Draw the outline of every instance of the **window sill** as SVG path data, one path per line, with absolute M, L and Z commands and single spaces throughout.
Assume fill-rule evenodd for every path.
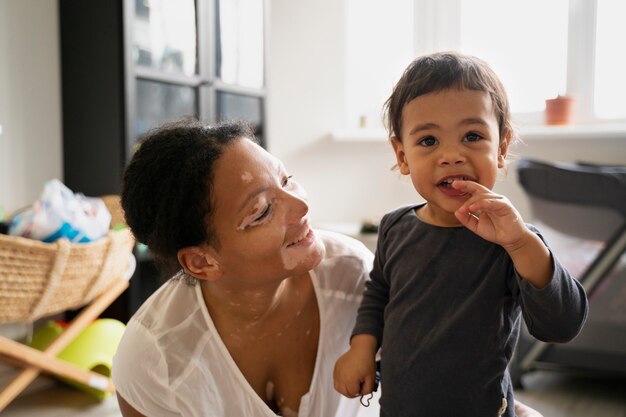
M 541 125 L 520 127 L 520 137 L 524 140 L 567 140 L 590 139 L 619 139 L 626 140 L 626 123 L 612 123 L 610 124 L 565 125 L 561 126 L 555 126 Z
M 626 140 L 626 123 L 612 123 L 610 124 L 598 124 L 555 126 L 541 125 L 520 127 L 519 132 L 520 137 L 525 141 L 544 140 L 566 140 L 593 139 Z M 387 132 L 383 129 L 339 129 L 331 131 L 330 136 L 331 140 L 338 142 L 346 142 L 367 143 L 365 142 L 379 143 L 387 141 Z

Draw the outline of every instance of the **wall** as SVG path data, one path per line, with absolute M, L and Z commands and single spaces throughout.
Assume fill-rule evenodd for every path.
M 272 0 L 269 33 L 268 90 L 268 134 L 270 150 L 284 161 L 287 168 L 310 194 L 312 218 L 319 223 L 351 222 L 358 223 L 367 218 L 375 218 L 400 205 L 420 201 L 408 181 L 389 169 L 394 163 L 390 145 L 382 141 L 378 143 L 366 142 L 351 143 L 331 141 L 327 136 L 331 130 L 344 127 L 344 76 L 345 36 L 343 23 L 345 15 L 344 2 L 333 0 L 318 0 L 314 2 L 302 2 L 287 0 Z M 577 139 L 569 141 L 545 138 L 534 138 L 512 149 L 514 153 L 547 160 L 573 161 L 580 160 L 599 163 L 626 164 L 626 136 L 621 139 Z M 507 176 L 496 185 L 496 192 L 507 195 L 520 210 L 525 219 L 530 219 L 527 202 L 517 182 L 513 163 Z
M 320 0 L 313 2 L 296 2 L 288 0 L 272 0 L 270 14 L 268 74 L 268 144 L 270 151 L 282 159 L 288 170 L 307 190 L 311 203 L 312 218 L 320 222 L 358 222 L 364 218 L 380 216 L 391 207 L 414 200 L 409 184 L 398 180 L 398 175 L 388 169 L 394 164 L 391 149 L 385 142 L 357 144 L 333 142 L 327 136 L 331 129 L 341 127 L 345 118 L 344 75 L 345 35 L 344 31 L 345 9 L 343 2 L 332 0 Z
M 57 2 L 34 0 L 1 0 L 0 5 L 0 123 L 2 130 L 0 137 L 0 205 L 9 213 L 31 203 L 38 197 L 45 182 L 51 178 L 62 178 L 61 112 Z
M 46 180 L 56 177 L 61 179 L 62 169 L 60 82 L 57 2 L 36 0 L 0 0 L 0 124 L 2 128 L 0 135 L 0 205 L 8 213 L 30 204 L 38 197 Z M 21 323 L 0 324 L 0 335 L 15 339 L 22 339 L 29 331 L 29 325 Z M 15 368 L 0 365 L 0 386 L 5 386 L 15 373 Z M 51 380 L 40 378 L 25 391 L 32 392 L 49 385 Z
M 288 169 L 307 190 L 311 201 L 312 218 L 319 222 L 359 222 L 363 219 L 378 217 L 394 207 L 418 200 L 410 184 L 389 169 L 393 164 L 392 148 L 384 142 L 347 143 L 331 141 L 327 135 L 332 129 L 344 127 L 345 77 L 343 61 L 345 54 L 344 3 L 336 0 L 319 0 L 312 2 L 272 0 L 270 4 L 268 67 L 268 134 L 270 150 L 284 161 Z M 62 176 L 60 88 L 57 1 L 1 0 L 0 5 L 0 125 L 4 126 L 0 139 L 0 205 L 11 211 L 28 204 L 38 197 L 45 180 Z M 515 149 L 516 153 L 551 160 L 573 161 L 582 159 L 600 163 L 626 164 L 626 139 L 568 140 L 534 139 Z M 496 190 L 508 195 L 526 215 L 526 201 L 515 181 L 515 174 L 512 168 L 507 178 L 497 185 Z

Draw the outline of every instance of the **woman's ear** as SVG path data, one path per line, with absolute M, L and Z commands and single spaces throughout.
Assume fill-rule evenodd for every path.
M 189 274 L 196 278 L 211 281 L 215 281 L 221 278 L 222 272 L 219 264 L 212 249 L 209 247 L 200 247 L 194 246 L 180 249 L 177 254 L 178 260 L 188 274 Z
M 508 151 L 509 146 L 512 136 L 511 130 L 507 130 L 504 136 L 501 140 L 499 145 L 498 154 L 498 168 L 505 168 L 505 161 Z
M 397 162 L 397 166 L 401 174 L 405 175 L 409 175 L 410 173 L 409 167 L 406 160 L 406 155 L 404 151 L 403 144 L 401 140 L 395 136 L 390 139 L 396 158 Z

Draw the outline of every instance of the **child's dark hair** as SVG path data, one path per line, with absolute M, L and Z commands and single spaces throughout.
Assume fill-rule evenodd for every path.
M 390 138 L 395 136 L 401 141 L 402 113 L 404 106 L 417 97 L 427 94 L 453 88 L 481 91 L 487 92 L 490 96 L 494 107 L 494 111 L 499 125 L 500 141 L 508 130 L 513 138 L 515 137 L 507 94 L 500 80 L 486 62 L 473 56 L 452 52 L 440 52 L 418 57 L 410 64 L 394 87 L 392 93 L 385 103 L 384 108 L 384 115 Z
M 249 125 L 237 122 L 208 126 L 196 120 L 187 119 L 163 125 L 147 133 L 142 139 L 137 150 L 125 170 L 122 183 L 121 201 L 127 223 L 138 241 L 147 244 L 166 274 L 179 269 L 177 253 L 180 248 L 206 243 L 219 247 L 219 243 L 213 231 L 211 214 L 214 202 L 212 187 L 214 166 L 226 147 L 241 138 L 255 139 Z

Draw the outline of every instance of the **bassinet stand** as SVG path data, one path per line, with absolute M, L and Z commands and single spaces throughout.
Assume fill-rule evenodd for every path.
M 0 393 L 0 412 L 16 397 L 42 372 L 70 379 L 94 388 L 111 392 L 116 392 L 112 383 L 106 376 L 80 368 L 72 364 L 56 358 L 59 353 L 70 343 L 110 305 L 128 286 L 128 281 L 124 279 L 119 279 L 107 290 L 95 299 L 76 316 L 62 334 L 51 343 L 43 352 L 4 337 L 0 337 L 0 354 L 8 356 L 26 366 Z
M 114 392 L 114 387 L 109 378 L 57 358 L 60 353 L 112 303 L 128 288 L 129 281 L 135 270 L 136 261 L 132 253 L 135 241 L 129 229 L 124 227 L 120 230 L 111 230 L 107 237 L 92 243 L 71 245 L 66 239 L 60 239 L 51 245 L 18 237 L 0 236 L 0 265 L 3 273 L 9 276 L 13 273 L 18 277 L 5 283 L 0 319 L 8 321 L 31 321 L 73 308 L 85 305 L 80 313 L 71 321 L 67 327 L 43 352 L 4 337 L 0 336 L 0 360 L 14 366 L 25 368 L 0 391 L 0 412 L 14 399 L 42 372 L 71 380 L 103 391 Z M 123 213 L 118 195 L 108 195 L 100 197 L 111 213 L 111 226 L 125 225 Z M 12 289 L 23 294 L 26 288 L 32 298 L 25 302 L 23 297 L 12 299 L 9 295 Z M 32 295 L 35 287 L 34 293 L 40 292 L 39 296 Z M 20 308 L 16 310 L 18 298 Z

